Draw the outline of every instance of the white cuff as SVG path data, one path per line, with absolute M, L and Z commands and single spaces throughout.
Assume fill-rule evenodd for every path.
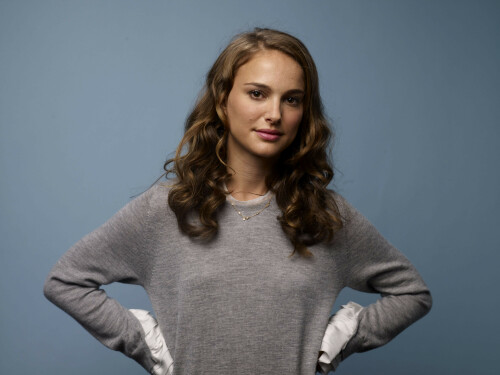
M 353 302 L 350 302 L 345 305 L 334 315 L 330 318 L 322 343 L 320 351 L 323 352 L 318 361 L 319 366 L 322 374 L 327 374 L 331 371 L 335 371 L 341 360 L 340 353 L 347 345 L 350 339 L 354 336 L 357 331 L 358 325 L 358 316 L 363 308 L 362 306 Z
M 150 371 L 152 375 L 172 375 L 173 371 L 173 361 L 156 320 L 147 310 L 133 309 L 128 310 L 139 320 L 145 333 L 145 340 L 151 352 L 153 360 L 156 364 Z

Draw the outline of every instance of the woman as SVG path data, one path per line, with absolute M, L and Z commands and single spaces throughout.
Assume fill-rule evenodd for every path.
M 316 67 L 305 46 L 293 36 L 274 30 L 257 29 L 235 37 L 217 59 L 207 76 L 206 86 L 186 123 L 186 130 L 175 157 L 164 165 L 167 172 L 177 176 L 167 183 L 158 183 L 126 206 L 105 224 L 73 246 L 57 263 L 47 279 L 44 290 L 47 297 L 71 315 L 106 346 L 123 352 L 154 374 L 314 374 L 317 368 L 326 374 L 352 353 L 365 351 L 383 345 L 429 310 L 431 299 L 428 289 L 410 262 L 383 238 L 370 223 L 339 195 L 326 189 L 333 176 L 326 151 L 331 133 L 321 107 Z M 128 310 L 106 295 L 99 286 L 117 281 L 142 285 L 149 295 L 158 323 L 144 311 Z M 330 319 L 330 312 L 339 292 L 346 286 L 359 290 L 384 295 L 375 303 L 363 308 L 355 304 L 349 304 Z

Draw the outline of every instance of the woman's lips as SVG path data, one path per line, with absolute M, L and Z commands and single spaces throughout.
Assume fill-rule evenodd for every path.
M 282 133 L 276 130 L 268 129 L 259 129 L 261 130 L 256 130 L 257 135 L 264 140 L 269 141 L 275 141 L 279 139 L 282 134 Z

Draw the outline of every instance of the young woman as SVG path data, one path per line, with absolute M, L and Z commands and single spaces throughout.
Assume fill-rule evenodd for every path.
M 383 238 L 371 224 L 339 195 L 326 189 L 334 174 L 327 158 L 330 131 L 322 109 L 316 67 L 306 47 L 294 37 L 276 30 L 257 29 L 235 37 L 217 59 L 207 76 L 206 85 L 186 124 L 185 134 L 174 158 L 165 164 L 166 172 L 175 174 L 175 179 L 156 184 L 121 210 L 105 224 L 75 244 L 55 265 L 45 284 L 45 295 L 79 322 L 103 344 L 132 358 L 153 374 L 314 374 L 317 369 L 326 374 L 352 353 L 365 351 L 385 344 L 412 323 L 427 313 L 431 305 L 429 291 L 415 269 L 404 256 Z M 157 321 L 145 311 L 127 309 L 106 295 L 99 286 L 117 281 L 142 285 L 148 293 Z M 338 294 L 345 287 L 383 295 L 377 302 L 365 307 L 350 302 L 331 318 L 330 313 Z

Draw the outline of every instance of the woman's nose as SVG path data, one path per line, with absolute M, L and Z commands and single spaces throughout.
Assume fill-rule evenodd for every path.
M 277 99 L 271 99 L 273 100 L 269 100 L 269 103 L 266 115 L 266 121 L 272 124 L 279 123 L 281 119 L 281 100 Z

